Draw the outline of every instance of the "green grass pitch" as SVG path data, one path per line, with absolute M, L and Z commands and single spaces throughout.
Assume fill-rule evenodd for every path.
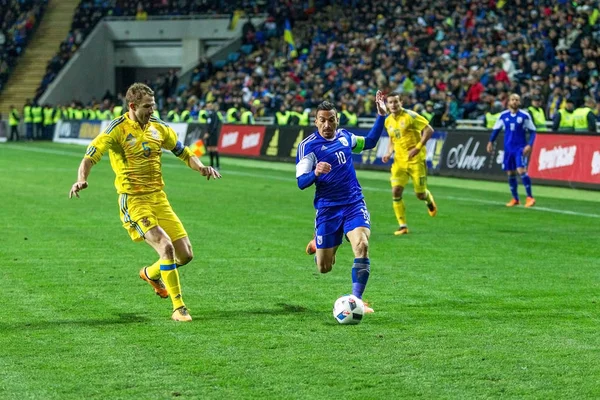
M 2 293 L 0 317 L 0 399 L 432 399 L 514 398 L 519 399 L 600 399 L 600 320 L 599 193 L 533 186 L 539 205 L 534 209 L 506 209 L 503 204 L 509 199 L 508 184 L 431 177 L 429 183 L 441 211 L 432 219 L 408 187 L 405 193 L 411 235 L 397 238 L 387 173 L 358 171 L 373 222 L 370 250 L 372 273 L 365 295 L 376 311 L 357 326 L 338 326 L 330 312 L 335 299 L 351 290 L 350 270 L 353 257 L 348 243 L 341 246 L 333 272 L 319 276 L 313 262 L 303 251 L 313 229 L 312 189 L 300 192 L 295 183 L 293 165 L 223 158 L 222 180 L 208 183 L 168 153 L 164 158 L 164 176 L 169 200 L 187 228 L 196 258 L 180 270 L 185 300 L 195 321 L 180 325 L 170 320 L 170 301 L 158 298 L 136 273 L 157 258 L 148 245 L 131 242 L 119 221 L 118 206 L 108 156 L 94 169 L 81 199 L 67 199 L 84 147 L 37 143 L 0 145 Z

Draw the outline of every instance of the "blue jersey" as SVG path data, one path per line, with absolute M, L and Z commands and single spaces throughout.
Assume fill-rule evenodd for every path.
M 333 139 L 326 139 L 316 132 L 304 139 L 299 145 L 296 160 L 296 177 L 309 173 L 315 169 L 318 162 L 328 162 L 331 166 L 331 172 L 317 176 L 315 181 L 316 189 L 314 203 L 316 209 L 327 207 L 351 204 L 363 199 L 362 189 L 357 179 L 352 159 L 353 148 L 357 150 L 362 147 L 357 145 L 357 136 L 344 129 L 338 129 Z
M 533 145 L 533 141 L 536 129 L 528 112 L 519 109 L 514 115 L 509 109 L 501 113 L 492 130 L 491 141 L 494 141 L 501 128 L 504 128 L 504 145 L 505 151 L 516 151 L 528 145 Z M 530 134 L 529 144 L 526 137 L 527 129 Z

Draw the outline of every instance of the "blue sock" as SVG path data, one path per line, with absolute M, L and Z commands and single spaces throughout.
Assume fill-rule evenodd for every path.
M 511 192 L 514 199 L 518 201 L 519 200 L 517 187 L 518 189 L 518 184 L 516 175 L 510 175 L 508 178 L 508 180 Z
M 352 294 L 361 299 L 367 284 L 369 278 L 370 272 L 370 262 L 369 258 L 355 258 L 354 263 L 352 269 Z
M 523 184 L 526 190 L 527 196 L 529 197 L 533 197 L 532 194 L 532 186 L 530 177 L 526 174 L 528 173 L 525 173 L 520 176 L 520 177 Z

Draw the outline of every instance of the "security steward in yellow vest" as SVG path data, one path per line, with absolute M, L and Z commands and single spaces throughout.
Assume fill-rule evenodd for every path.
M 177 107 L 173 108 L 175 109 L 169 111 L 167 115 L 167 119 L 169 122 L 173 122 L 175 123 L 180 122 L 179 108 Z
M 255 121 L 254 116 L 252 112 L 248 110 L 246 110 L 241 114 L 240 123 L 246 125 L 254 125 L 255 123 Z
M 33 118 L 31 100 L 27 99 L 24 107 L 23 108 L 23 117 L 25 125 L 26 131 L 26 139 L 29 140 L 33 140 Z
M 185 122 L 183 123 L 192 122 L 191 112 L 189 108 L 186 108 L 180 115 L 180 122 Z
M 115 105 L 112 110 L 113 118 L 114 119 L 118 118 L 119 117 L 123 114 L 123 106 L 121 105 Z
M 19 139 L 19 132 L 18 128 L 20 120 L 20 116 L 18 111 L 14 105 L 10 105 L 9 117 L 10 135 L 9 140 L 14 141 L 18 141 Z
M 207 122 L 207 111 L 203 109 L 199 111 L 198 116 L 197 122 L 200 124 L 206 124 Z
M 290 116 L 288 120 L 289 125 L 309 126 L 310 115 L 308 109 L 303 110 L 302 105 L 296 106 L 294 111 L 290 112 Z
M 54 132 L 54 115 L 55 109 L 48 104 L 46 104 L 43 109 L 43 140 L 51 140 Z
M 488 129 L 493 129 L 493 128 L 501 113 L 493 113 L 489 111 L 485 113 L 485 127 Z
M 541 99 L 537 94 L 532 97 L 532 103 L 527 109 L 532 118 L 532 120 L 538 132 L 547 131 L 546 122 L 545 112 L 543 107 L 541 107 Z
M 574 130 L 580 132 L 591 132 L 595 133 L 597 131 L 596 126 L 596 116 L 593 111 L 596 107 L 594 100 L 590 97 L 586 97 L 585 105 L 576 109 L 573 113 L 574 117 Z
M 566 99 L 566 108 L 558 110 L 554 115 L 553 120 L 552 129 L 555 131 L 574 131 L 574 104 L 572 99 Z
M 354 106 L 350 105 L 349 104 L 348 109 L 342 111 L 341 115 L 340 124 L 342 126 L 354 127 L 358 125 L 358 117 L 356 113 L 354 111 Z
M 240 111 L 238 107 L 236 106 L 231 106 L 226 112 L 226 122 L 231 124 L 232 123 L 238 123 L 240 120 Z
M 41 139 L 43 136 L 43 110 L 41 106 L 40 107 L 35 101 L 31 110 L 33 118 L 34 131 L 33 136 L 34 139 Z
M 284 126 L 289 124 L 291 116 L 291 112 L 287 110 L 286 105 L 282 104 L 279 111 L 277 111 L 275 115 L 276 119 L 276 124 L 279 126 Z
M 433 107 L 434 103 L 430 100 L 428 100 L 425 105 L 425 109 L 421 112 L 421 115 L 426 118 L 430 123 L 434 116 L 433 110 Z

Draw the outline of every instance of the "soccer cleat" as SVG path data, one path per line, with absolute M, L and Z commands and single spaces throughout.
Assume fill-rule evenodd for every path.
M 430 196 L 431 202 L 427 204 L 428 212 L 431 217 L 435 217 L 437 213 L 437 208 L 433 195 L 432 196 L 430 192 Z
M 407 226 L 400 226 L 394 233 L 394 235 L 398 236 L 400 235 L 404 235 L 409 233 Z
M 145 267 L 140 270 L 139 274 L 140 278 L 149 283 L 153 288 L 156 294 L 162 298 L 166 298 L 169 296 L 166 288 L 162 280 L 161 279 L 155 280 L 149 279 L 146 273 L 146 269 Z
M 372 309 L 367 302 L 363 301 L 364 309 L 364 313 L 366 314 L 370 313 L 374 313 L 373 307 Z
M 506 207 L 512 207 L 520 205 L 520 201 L 516 199 L 512 198 L 506 205 Z
M 183 322 L 188 322 L 192 321 L 192 318 L 187 309 L 185 306 L 183 306 L 178 308 L 173 311 L 172 318 L 174 321 Z
M 307 245 L 306 249 L 306 253 L 309 255 L 312 255 L 316 253 L 316 240 L 313 238 Z
M 533 207 L 536 203 L 535 199 L 532 197 L 527 197 L 524 208 L 525 207 L 530 208 L 528 207 Z

